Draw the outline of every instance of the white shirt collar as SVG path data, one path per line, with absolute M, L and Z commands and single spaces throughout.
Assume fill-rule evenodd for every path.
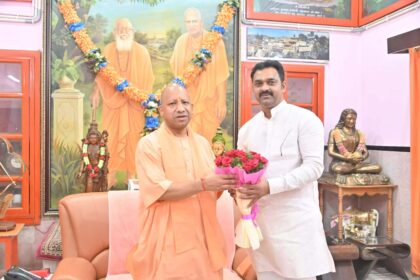
M 271 109 L 271 119 L 273 119 L 276 115 L 277 114 L 285 109 L 285 108 L 287 104 L 286 100 L 284 100 L 277 105 Z M 267 118 L 265 116 L 263 112 L 262 113 L 263 116 L 266 120 Z

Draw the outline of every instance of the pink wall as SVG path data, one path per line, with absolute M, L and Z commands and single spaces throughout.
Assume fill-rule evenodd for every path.
M 410 103 L 409 80 L 409 59 L 408 54 L 395 54 L 391 55 L 387 53 L 387 38 L 415 29 L 420 27 L 420 8 L 378 25 L 360 33 L 330 32 L 330 62 L 326 67 L 325 106 L 325 126 L 327 131 L 336 124 L 342 109 L 349 107 L 354 108 L 358 113 L 358 128 L 365 131 L 368 145 L 389 146 L 410 146 Z
M 42 20 L 34 24 L 30 23 L 13 23 L 0 21 L 0 49 L 33 50 L 42 50 L 43 46 L 43 27 Z M 32 5 L 29 3 L 20 3 L 5 1 L 0 1 L 0 14 L 21 15 L 32 15 L 33 13 Z
M 329 31 L 330 37 L 330 62 L 325 65 L 324 122 L 326 134 L 324 142 L 327 142 L 328 133 L 337 123 L 342 110 L 346 108 L 354 108 L 358 113 L 357 127 L 366 133 L 368 145 L 387 146 L 410 146 L 409 77 L 409 58 L 407 54 L 387 54 L 387 38 L 415 29 L 420 27 L 420 9 L 417 9 L 361 32 L 337 31 Z M 242 32 L 241 41 L 241 59 L 246 61 L 246 32 Z
M 391 55 L 387 54 L 386 38 L 420 27 L 420 8 L 362 32 L 357 33 L 334 31 L 330 31 L 330 61 L 325 67 L 325 124 L 326 132 L 330 130 L 336 123 L 342 110 L 349 107 L 356 109 L 359 114 L 358 127 L 366 133 L 368 145 L 391 146 L 410 146 L 409 133 L 409 65 L 408 54 Z M 34 24 L 24 23 L 12 23 L 0 22 L 0 49 L 43 50 L 43 28 L 42 21 Z M 8 13 L 31 14 L 31 4 L 6 2 L 0 1 L 0 13 Z M 242 32 L 242 61 L 245 56 L 245 32 Z

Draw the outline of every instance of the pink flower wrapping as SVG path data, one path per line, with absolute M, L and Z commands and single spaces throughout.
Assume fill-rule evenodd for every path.
M 260 180 L 266 169 L 267 161 L 265 158 L 254 152 L 246 152 L 238 150 L 233 150 L 228 152 L 227 152 L 222 156 L 217 157 L 215 161 L 216 165 L 216 174 L 235 174 L 237 177 L 239 182 L 238 187 L 245 185 L 250 185 L 257 184 Z M 249 199 L 242 199 L 236 196 L 235 200 L 242 215 L 235 229 L 235 242 L 239 247 L 256 249 L 260 247 L 260 242 L 263 238 L 260 229 L 255 220 L 258 211 L 257 202 L 251 207 L 247 206 L 251 203 Z

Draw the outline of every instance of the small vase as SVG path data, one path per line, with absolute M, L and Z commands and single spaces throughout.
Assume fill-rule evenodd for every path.
M 65 75 L 65 77 L 64 75 L 60 81 L 58 81 L 58 82 L 60 89 L 73 89 L 76 82 Z

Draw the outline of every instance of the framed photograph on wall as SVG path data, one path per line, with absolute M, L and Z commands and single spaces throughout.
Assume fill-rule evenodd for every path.
M 361 26 L 376 20 L 382 17 L 398 10 L 413 3 L 418 2 L 418 0 L 359 0 L 359 25 Z
M 289 61 L 295 61 L 318 62 L 326 63 L 329 59 L 329 33 L 325 32 L 321 32 L 298 30 L 285 29 L 263 28 L 255 28 L 247 27 L 247 42 L 246 46 L 247 50 L 247 59 L 254 60 L 260 60 L 271 59 Z
M 246 0 L 246 18 L 250 20 L 259 20 L 285 22 L 324 25 L 347 26 L 357 26 L 357 1 L 345 0 L 310 1 L 310 0 Z
M 89 129 L 99 132 L 100 141 L 106 141 L 109 155 L 107 182 L 108 189 L 126 189 L 129 179 L 135 178 L 134 155 L 137 143 L 141 136 L 145 124 L 141 104 L 127 99 L 115 89 L 95 75 L 91 68 L 99 66 L 87 63 L 64 22 L 56 1 L 47 1 L 46 21 L 47 33 L 45 44 L 46 55 L 45 62 L 45 128 L 46 132 L 45 147 L 45 212 L 56 212 L 59 199 L 67 195 L 86 191 L 84 177 L 80 173 L 86 152 L 81 140 L 87 143 Z M 219 11 L 219 4 L 223 1 L 205 0 L 201 1 L 187 0 L 180 2 L 176 0 L 126 1 L 116 0 L 78 1 L 71 1 L 91 40 L 100 50 L 112 67 L 131 84 L 147 92 L 157 92 L 181 73 L 190 62 L 195 52 L 201 50 L 203 38 L 214 23 Z M 238 69 L 237 43 L 238 39 L 238 17 L 235 16 L 224 33 L 223 39 L 219 42 L 213 54 L 211 65 L 207 63 L 205 72 L 189 88 L 194 106 L 194 111 L 191 124 L 203 129 L 198 132 L 211 141 L 218 126 L 222 127 L 227 148 L 231 148 L 236 142 L 237 120 L 237 76 L 234 69 Z M 137 116 L 137 111 L 141 111 L 141 116 Z

